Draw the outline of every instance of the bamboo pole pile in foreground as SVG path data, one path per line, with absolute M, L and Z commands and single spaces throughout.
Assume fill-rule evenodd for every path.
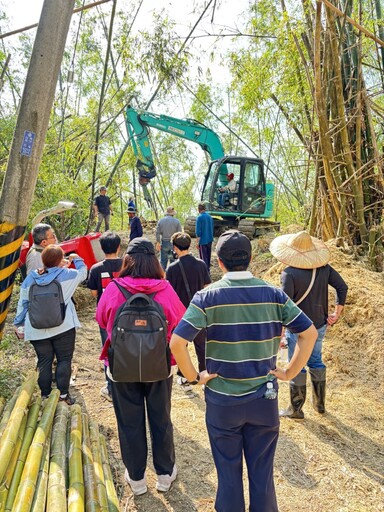
M 33 372 L 17 390 L 12 398 L 5 406 L 0 422 L 0 512 L 43 512 L 47 511 L 70 512 L 119 512 L 119 504 L 109 464 L 105 438 L 99 431 L 97 423 L 90 419 L 77 403 L 70 407 L 64 402 L 59 402 L 59 390 L 53 390 L 48 398 L 42 402 L 36 391 L 37 373 Z

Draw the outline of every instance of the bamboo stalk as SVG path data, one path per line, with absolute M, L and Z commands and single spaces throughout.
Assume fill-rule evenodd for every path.
M 98 424 L 94 420 L 90 420 L 89 425 L 90 437 L 94 468 L 96 480 L 98 498 L 100 505 L 102 512 L 108 512 L 108 499 L 102 462 L 100 442 L 100 434 Z
M 26 428 L 22 444 L 16 465 L 5 505 L 5 512 L 11 512 L 15 498 L 25 463 L 30 446 L 35 432 L 41 404 L 41 397 L 38 397 L 35 402 L 31 405 L 27 419 Z
M 111 471 L 109 463 L 108 456 L 107 448 L 105 438 L 101 433 L 100 438 L 101 455 L 106 488 L 107 492 L 108 500 L 108 506 L 109 512 L 120 512 L 119 502 L 114 485 Z
M 52 430 L 51 451 L 50 457 L 49 474 L 47 494 L 47 511 L 56 509 L 61 512 L 66 512 L 67 508 L 66 483 L 67 461 L 67 444 L 66 440 L 67 436 L 67 428 L 69 413 L 69 408 L 65 402 L 59 402 L 56 409 Z
M 6 399 L 4 397 L 0 397 L 0 415 L 2 414 L 6 404 Z
M 27 407 L 33 394 L 37 380 L 37 372 L 33 372 L 25 381 L 21 387 L 20 391 L 9 419 L 0 441 L 0 459 L 1 463 L 0 468 L 0 482 L 3 480 L 5 473 L 13 452 L 22 420 L 26 413 Z
M 69 480 L 68 503 L 68 512 L 84 512 L 84 483 L 82 469 L 82 453 L 81 449 L 82 441 L 82 432 L 81 409 L 79 405 L 75 404 L 71 410 L 71 426 L 70 439 L 69 462 Z
M 4 431 L 8 422 L 9 418 L 11 414 L 17 399 L 20 391 L 20 387 L 18 387 L 15 392 L 11 399 L 8 401 L 4 408 L 4 409 L 0 424 L 0 438 L 1 438 Z
M 91 443 L 89 427 L 88 415 L 84 412 L 82 415 L 82 430 L 83 434 L 82 439 L 83 469 L 85 492 L 85 507 L 88 512 L 100 512 L 101 508 L 99 503 L 97 486 L 93 456 L 91 447 Z
M 16 465 L 21 448 L 23 439 L 25 432 L 27 421 L 27 416 L 24 416 L 19 430 L 14 452 L 13 451 L 12 457 L 9 463 L 2 483 L 0 487 L 0 512 L 3 512 L 5 509 L 6 502 Z
M 29 512 L 31 509 L 33 497 L 36 487 L 40 464 L 43 453 L 44 444 L 51 428 L 60 393 L 58 389 L 52 390 L 44 408 L 43 414 L 39 424 L 36 429 L 23 471 L 20 483 L 13 507 L 12 512 Z
M 47 489 L 48 481 L 49 462 L 50 456 L 50 445 L 52 432 L 52 428 L 51 428 L 44 445 L 42 457 L 36 486 L 36 490 L 33 499 L 32 507 L 31 508 L 31 512 L 45 512 L 46 508 Z

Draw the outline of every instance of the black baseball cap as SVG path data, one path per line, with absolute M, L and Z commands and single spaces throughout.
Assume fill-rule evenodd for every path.
M 217 256 L 225 264 L 237 265 L 248 264 L 250 260 L 252 252 L 251 242 L 246 235 L 236 230 L 228 230 L 219 237 L 216 247 Z
M 155 249 L 151 241 L 144 237 L 138 237 L 131 240 L 129 244 L 126 253 L 129 254 L 137 254 L 139 253 L 144 254 L 155 255 Z

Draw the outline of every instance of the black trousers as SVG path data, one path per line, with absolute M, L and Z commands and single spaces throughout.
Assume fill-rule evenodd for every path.
M 48 396 L 52 389 L 52 365 L 55 355 L 57 360 L 56 375 L 56 383 L 61 395 L 68 394 L 71 374 L 71 366 L 75 345 L 76 330 L 73 328 L 65 332 L 46 339 L 31 341 L 38 358 L 38 367 L 39 373 L 38 382 L 42 396 Z
M 143 479 L 146 468 L 148 451 L 146 429 L 146 410 L 151 434 L 153 462 L 155 470 L 158 475 L 171 475 L 175 461 L 175 455 L 173 435 L 173 426 L 171 420 L 171 396 L 173 376 L 165 380 L 149 383 L 124 383 L 112 381 L 112 393 L 113 403 L 117 420 L 120 445 L 122 458 L 131 479 L 137 481 Z

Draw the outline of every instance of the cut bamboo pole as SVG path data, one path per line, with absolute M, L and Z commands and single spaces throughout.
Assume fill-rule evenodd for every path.
M 90 437 L 94 468 L 95 472 L 97 489 L 98 498 L 102 512 L 108 512 L 108 499 L 106 487 L 105 482 L 105 478 L 103 470 L 101 453 L 100 440 L 100 434 L 98 424 L 94 420 L 90 419 L 89 424 Z
M 9 490 L 5 507 L 5 512 L 10 512 L 12 509 L 22 473 L 28 453 L 36 428 L 42 400 L 39 396 L 31 406 L 28 415 L 25 433 L 13 476 Z
M 106 488 L 107 492 L 108 500 L 108 506 L 109 512 L 120 512 L 119 502 L 114 485 L 111 471 L 109 463 L 107 448 L 105 438 L 101 433 L 100 435 L 100 439 L 101 455 Z
M 67 428 L 69 413 L 69 408 L 65 402 L 59 402 L 57 406 L 52 429 L 51 451 L 50 458 L 49 474 L 47 494 L 47 511 L 53 510 L 57 510 L 61 512 L 66 512 L 67 508 L 66 483 L 67 463 Z
M 85 507 L 88 512 L 101 512 L 100 504 L 98 499 L 97 484 L 95 472 L 94 463 L 91 446 L 88 415 L 85 413 L 82 414 L 82 434 L 83 432 L 82 441 L 83 469 L 85 492 Z
M 4 397 L 0 397 L 0 416 L 1 416 L 5 407 L 6 403 L 6 399 Z
M 32 505 L 31 512 L 45 512 L 46 508 L 47 489 L 48 481 L 49 464 L 50 454 L 50 448 L 52 428 L 51 428 L 48 436 L 44 445 L 41 463 L 34 496 Z
M 4 408 L 4 409 L 0 424 L 0 439 L 7 425 L 8 421 L 13 409 L 17 399 L 20 391 L 20 387 L 18 387 L 15 392 L 11 399 L 9 400 Z
M 37 381 L 37 372 L 33 372 L 25 381 L 21 387 L 14 407 L 0 441 L 0 459 L 1 463 L 0 468 L 0 482 L 2 481 L 14 450 L 20 426 L 24 417 L 27 413 L 27 408 L 33 394 Z
M 53 420 L 60 393 L 58 389 L 52 390 L 44 408 L 43 414 L 39 424 L 36 429 L 32 443 L 30 447 L 13 507 L 12 512 L 30 512 L 33 498 L 35 492 L 38 475 L 43 452 L 44 445 L 52 425 Z
M 4 512 L 7 498 L 15 469 L 25 433 L 27 421 L 27 416 L 25 415 L 22 421 L 18 434 L 18 436 L 13 454 L 6 471 L 3 482 L 1 483 L 0 490 L 0 512 Z
M 84 484 L 82 468 L 82 453 L 81 449 L 82 443 L 82 430 L 81 409 L 79 405 L 75 404 L 71 409 L 71 423 L 70 442 L 69 459 L 68 463 L 69 467 L 69 480 L 68 503 L 68 512 L 84 512 Z

